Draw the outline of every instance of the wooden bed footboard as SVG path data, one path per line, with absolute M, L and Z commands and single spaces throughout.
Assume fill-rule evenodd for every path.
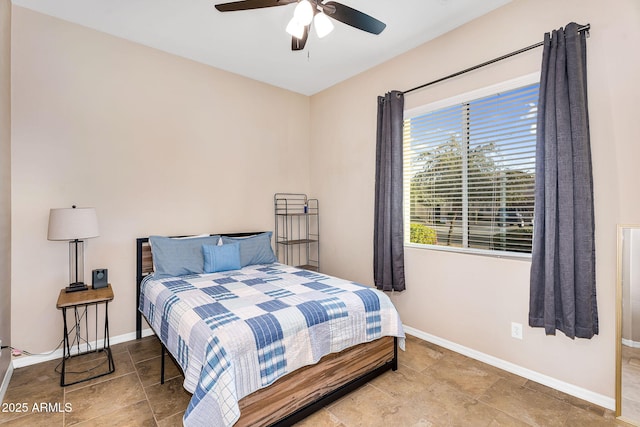
M 354 346 L 339 353 L 330 354 L 321 359 L 319 363 L 301 368 L 281 378 L 268 387 L 257 391 L 245 397 L 239 401 L 241 417 L 233 427 L 248 426 L 290 426 L 366 383 L 384 372 L 397 369 L 397 337 L 384 337 L 375 341 Z
M 337 353 L 326 355 L 316 364 L 303 367 L 279 379 L 271 385 L 242 398 L 238 403 L 241 415 L 233 427 L 286 427 L 298 422 L 389 370 L 397 371 L 398 359 L 398 342 L 396 337 L 383 337 L 374 341 L 354 346 Z M 164 384 L 165 356 L 167 354 L 174 359 L 161 342 L 162 352 L 161 384 Z
M 239 401 L 241 416 L 235 426 L 290 426 L 389 370 L 396 370 L 398 365 L 397 337 L 383 337 L 375 341 L 354 346 L 337 353 L 326 355 L 316 364 L 303 367 L 279 379 L 268 387 L 258 390 Z M 154 270 L 148 238 L 138 238 L 136 242 L 137 248 L 136 337 L 140 340 L 142 331 L 142 314 L 138 309 L 140 298 L 140 286 L 143 279 Z M 256 232 L 224 234 L 233 237 L 254 235 Z M 163 344 L 163 363 L 165 349 Z

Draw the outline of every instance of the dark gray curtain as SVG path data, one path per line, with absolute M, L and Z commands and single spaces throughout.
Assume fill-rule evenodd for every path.
M 578 24 L 570 23 L 566 27 L 545 35 L 538 109 L 534 230 L 531 271 L 529 324 L 533 327 L 544 327 L 547 335 L 555 335 L 556 328 L 571 338 L 589 338 L 598 333 L 598 322 L 596 298 L 593 192 L 587 100 L 586 46 L 585 32 L 578 32 Z
M 377 288 L 386 291 L 403 291 L 405 287 L 403 234 L 403 157 L 402 153 L 403 143 L 403 121 L 404 93 L 397 91 L 388 92 L 384 97 L 378 97 L 377 136 L 377 143 L 375 192 L 374 238 L 374 280 Z

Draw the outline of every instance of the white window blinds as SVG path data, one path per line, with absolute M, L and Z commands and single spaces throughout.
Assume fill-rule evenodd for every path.
M 410 243 L 501 251 L 530 253 L 533 228 L 536 127 L 538 83 L 405 118 L 404 131 L 404 176 L 406 220 Z

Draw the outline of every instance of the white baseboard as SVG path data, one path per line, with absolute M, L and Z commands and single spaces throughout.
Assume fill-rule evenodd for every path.
M 25 355 L 12 358 L 13 368 L 19 368 L 35 364 L 62 358 L 63 356 L 63 352 L 61 348 L 49 353 L 34 355 Z M 136 340 L 136 332 L 132 332 L 109 338 L 110 345 L 113 345 L 129 341 Z M 142 330 L 142 337 L 154 335 L 154 331 L 150 328 Z M 102 346 L 102 339 L 100 339 L 96 342 L 90 342 L 91 348 L 96 348 L 96 346 Z M 83 352 L 88 350 L 88 345 L 83 343 L 80 347 L 79 352 Z M 78 350 L 76 346 L 71 348 L 71 354 L 77 354 Z
M 622 337 L 621 343 L 622 341 L 622 345 L 633 348 L 640 348 L 640 342 L 635 341 L 623 338 Z
M 8 368 L 2 381 L 0 384 L 0 402 L 4 402 L 4 397 L 8 387 L 13 371 L 13 366 L 12 362 L 10 362 Z
M 496 367 L 503 370 L 520 376 L 568 394 L 611 410 L 615 410 L 615 399 L 591 391 L 520 366 L 461 345 L 452 342 L 405 325 L 403 325 L 405 332 L 424 340 Z

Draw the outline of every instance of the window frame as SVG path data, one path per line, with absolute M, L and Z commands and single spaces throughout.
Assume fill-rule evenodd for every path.
M 512 79 L 436 101 L 405 110 L 403 115 L 405 120 L 438 110 L 469 102 L 503 92 L 513 90 L 540 82 L 540 72 L 535 72 Z M 464 254 L 531 261 L 531 253 L 525 253 L 463 247 L 458 247 L 416 243 L 410 242 L 410 185 L 403 179 L 403 212 L 404 234 L 403 243 L 404 247 Z M 405 160 L 403 141 L 403 161 Z M 403 162 L 403 171 L 406 166 Z

